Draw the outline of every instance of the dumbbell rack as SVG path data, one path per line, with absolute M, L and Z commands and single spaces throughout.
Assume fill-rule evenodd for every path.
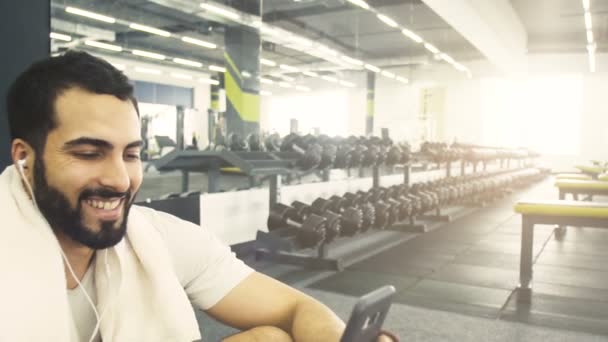
M 300 249 L 296 244 L 293 237 L 288 237 L 286 228 L 267 232 L 258 230 L 256 237 L 256 248 L 255 255 L 256 259 L 267 259 L 278 263 L 302 266 L 313 269 L 340 270 L 354 263 L 393 247 L 415 236 L 402 231 L 386 230 L 372 230 L 349 237 L 339 237 L 330 244 L 322 243 L 315 248 Z M 281 177 L 277 176 L 278 183 L 270 189 L 270 206 L 280 202 Z M 372 169 L 374 187 L 380 187 L 380 167 L 375 165 Z M 405 164 L 403 168 L 404 182 L 409 185 L 410 180 L 411 164 Z M 408 223 L 413 227 L 423 231 L 427 229 L 425 225 L 412 221 Z
M 186 150 L 178 151 L 176 150 L 169 153 L 154 163 L 158 171 L 173 171 L 177 170 L 182 172 L 182 192 L 188 191 L 189 185 L 189 174 L 193 172 L 207 174 L 208 182 L 207 192 L 212 193 L 219 192 L 220 186 L 221 169 L 228 167 L 236 167 L 244 174 L 250 177 L 250 183 L 254 177 L 259 176 L 267 177 L 270 182 L 270 187 L 276 186 L 277 181 L 276 176 L 289 174 L 294 172 L 293 166 L 294 160 L 286 158 L 277 158 L 274 154 L 266 152 L 247 152 L 219 151 L 198 151 Z

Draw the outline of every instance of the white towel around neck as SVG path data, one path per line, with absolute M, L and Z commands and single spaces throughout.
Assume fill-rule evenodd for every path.
M 76 334 L 69 307 L 63 261 L 57 240 L 48 224 L 26 193 L 18 173 L 13 166 L 9 166 L 0 176 L 0 341 L 75 341 Z M 159 233 L 137 207 L 133 205 L 128 218 L 127 235 L 119 244 L 107 250 L 108 271 L 105 262 L 105 251 L 98 251 L 98 256 L 95 260 L 95 286 L 97 290 L 97 310 L 102 313 L 101 334 L 103 342 L 143 341 L 191 341 L 200 339 L 198 325 L 191 305 L 174 272 L 169 254 Z

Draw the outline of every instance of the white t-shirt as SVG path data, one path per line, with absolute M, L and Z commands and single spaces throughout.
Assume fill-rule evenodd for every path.
M 209 309 L 218 302 L 231 290 L 254 271 L 233 254 L 229 247 L 220 242 L 215 236 L 205 229 L 171 215 L 146 208 L 137 208 L 149 217 L 162 236 L 173 262 L 175 273 L 194 307 L 204 310 Z M 88 342 L 97 322 L 95 315 L 81 288 L 76 288 L 68 291 L 68 298 L 74 321 L 81 341 Z M 97 297 L 94 284 L 94 261 L 82 279 L 81 283 L 95 304 Z M 97 342 L 101 341 L 99 333 L 93 341 Z

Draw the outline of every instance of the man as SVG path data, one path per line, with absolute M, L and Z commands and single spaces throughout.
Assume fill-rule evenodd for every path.
M 20 75 L 9 90 L 7 105 L 12 142 L 11 153 L 15 165 L 7 168 L 0 177 L 0 216 L 4 221 L 0 228 L 0 271 L 3 277 L 0 283 L 0 341 L 50 340 L 61 341 L 190 341 L 201 338 L 191 305 L 206 311 L 210 316 L 242 331 L 224 341 L 339 341 L 345 324 L 328 308 L 314 299 L 273 279 L 256 272 L 234 257 L 230 250 L 205 230 L 167 214 L 132 205 L 142 180 L 140 125 L 137 102 L 126 76 L 106 62 L 83 52 L 68 52 L 63 55 L 38 62 Z M 378 341 L 391 341 L 382 335 Z

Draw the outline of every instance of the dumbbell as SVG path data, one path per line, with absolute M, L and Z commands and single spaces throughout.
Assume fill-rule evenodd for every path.
M 393 199 L 389 197 L 387 193 L 385 188 L 374 188 L 369 191 L 371 194 L 371 201 L 374 203 L 383 203 L 389 206 L 388 210 L 389 214 L 388 221 L 386 227 L 391 227 L 399 220 L 401 208 L 400 207 L 400 203 Z
M 319 166 L 321 162 L 323 149 L 321 146 L 315 143 L 307 144 L 298 134 L 292 133 L 286 136 L 285 136 L 281 144 L 280 150 L 284 152 L 296 152 L 300 156 L 295 165 L 302 169 L 307 170 L 313 169 Z
M 398 202 L 400 207 L 399 218 L 402 221 L 412 216 L 413 204 L 411 200 L 402 195 L 401 190 L 399 186 L 391 186 L 388 190 L 388 195 Z
M 372 205 L 374 209 L 374 222 L 372 227 L 376 229 L 383 229 L 387 228 L 389 223 L 390 217 L 390 206 L 383 202 L 376 202 L 372 201 L 372 194 L 368 192 L 359 191 L 357 192 L 361 197 L 363 203 L 368 203 Z
M 368 203 L 364 203 L 362 197 L 358 194 L 347 192 L 342 196 L 344 207 L 349 208 L 355 208 L 360 210 L 362 215 L 361 232 L 364 232 L 372 228 L 375 222 L 375 210 L 372 204 Z
M 272 152 L 276 152 L 280 151 L 281 140 L 279 135 L 276 133 L 270 134 L 272 135 L 267 136 L 264 142 L 264 144 L 266 151 Z
M 231 133 L 229 137 L 229 149 L 232 151 L 249 151 L 249 146 L 245 140 L 239 135 L 235 133 Z
M 302 248 L 318 247 L 326 238 L 326 218 L 313 214 L 308 215 L 302 222 L 297 222 L 297 214 L 294 208 L 280 203 L 272 206 L 268 219 L 267 224 L 269 231 L 273 231 L 283 228 L 289 229 L 295 236 L 297 241 Z
M 386 155 L 386 159 L 385 162 L 387 166 L 393 166 L 402 162 L 403 151 L 397 145 L 393 145 L 388 148 Z
M 250 133 L 247 138 L 247 142 L 249 149 L 249 151 L 264 151 L 264 146 L 262 143 L 259 135 L 255 133 Z
M 411 201 L 411 211 L 410 216 L 415 216 L 419 215 L 423 213 L 424 205 L 424 201 L 422 197 L 418 195 L 411 192 L 409 186 L 403 184 L 394 186 L 397 192 L 403 197 Z
M 333 195 L 329 200 L 330 202 L 330 210 L 334 212 L 339 214 L 342 218 L 341 234 L 344 236 L 352 236 L 358 233 L 362 229 L 363 221 L 363 213 L 361 209 L 357 207 L 347 207 L 345 204 L 345 200 L 341 197 Z

